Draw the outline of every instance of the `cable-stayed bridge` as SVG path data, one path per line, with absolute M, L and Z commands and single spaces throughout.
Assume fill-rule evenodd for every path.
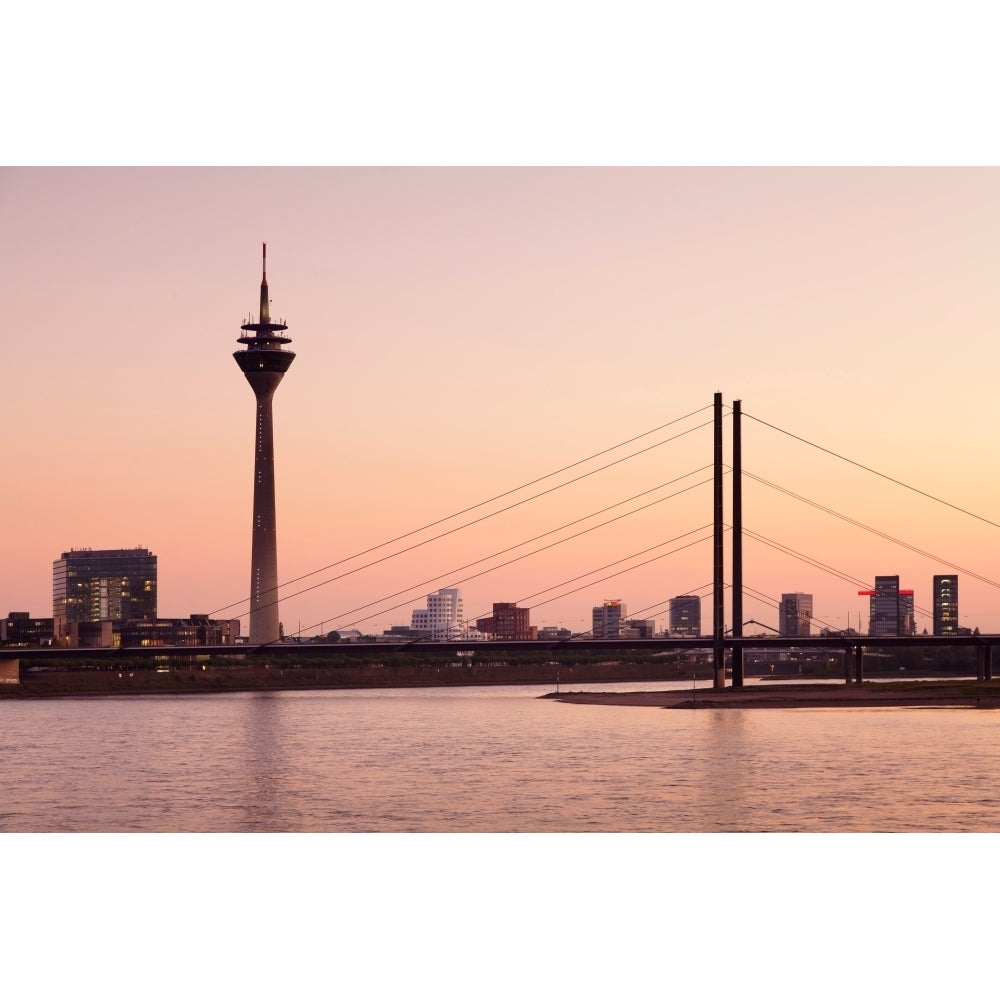
M 798 637 L 742 636 L 744 594 L 774 610 L 779 601 L 743 583 L 743 540 L 747 538 L 857 587 L 870 587 L 871 583 L 743 526 L 743 482 L 757 483 L 793 500 L 996 588 L 1000 586 L 988 577 L 915 546 L 742 467 L 742 411 L 738 400 L 725 415 L 720 393 L 714 396 L 711 419 L 677 432 L 673 427 L 704 412 L 699 410 L 522 485 L 282 584 L 279 588 L 282 602 L 409 553 L 541 498 L 711 426 L 713 461 L 579 517 L 346 611 L 333 611 L 323 620 L 342 630 L 399 607 L 412 606 L 419 591 L 446 579 L 452 587 L 483 576 L 691 492 L 712 486 L 711 520 L 654 545 L 518 599 L 533 609 L 696 546 L 712 544 L 712 582 L 686 591 L 711 595 L 712 624 L 710 633 L 697 638 L 595 639 L 579 633 L 569 640 L 517 640 L 518 650 L 618 649 L 711 650 L 717 688 L 725 685 L 725 662 L 730 661 L 734 687 L 743 684 L 742 655 L 746 649 L 829 648 L 844 652 L 845 680 L 862 680 L 864 648 L 971 646 L 978 651 L 978 676 L 991 678 L 991 647 L 1000 642 L 997 635 L 901 636 L 868 636 L 822 624 L 839 635 Z M 0 650 L 9 665 L 16 659 L 144 656 L 265 653 L 274 658 L 330 655 L 330 644 L 315 642 L 213 647 L 147 647 L 107 650 Z M 470 647 L 468 638 L 445 642 L 411 641 L 339 644 L 336 650 L 359 656 L 414 651 L 454 653 Z M 995 528 L 998 524 L 751 416 L 752 420 L 891 483 Z M 667 430 L 666 439 L 632 449 L 625 457 L 611 458 L 614 452 L 652 434 Z M 732 421 L 732 461 L 723 459 L 723 417 Z M 515 643 L 476 640 L 474 648 L 483 652 L 510 647 Z M 732 523 L 724 521 L 724 482 L 730 479 Z M 732 559 L 728 575 L 723 560 L 723 538 L 729 536 Z M 634 618 L 655 613 L 667 600 L 632 613 Z M 725 596 L 730 598 L 732 629 L 725 629 Z M 302 586 L 308 579 L 337 570 L 333 577 Z M 246 601 L 219 610 L 233 610 Z

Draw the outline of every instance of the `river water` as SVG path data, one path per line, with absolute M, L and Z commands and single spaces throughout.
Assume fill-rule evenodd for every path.
M 573 705 L 538 698 L 552 687 L 495 687 L 44 699 L 0 702 L 0 831 L 201 831 L 430 832 L 995 831 L 1000 829 L 1000 712 L 963 709 L 739 709 L 686 711 L 639 707 Z M 688 683 L 588 685 L 595 690 L 668 689 Z

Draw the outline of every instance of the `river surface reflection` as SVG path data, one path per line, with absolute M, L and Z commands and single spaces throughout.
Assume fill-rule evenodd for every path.
M 1000 766 L 1000 712 L 963 709 L 775 709 L 682 711 L 635 707 L 571 705 L 538 698 L 551 687 L 516 686 L 378 691 L 329 691 L 0 701 L 0 831 L 497 831 L 994 831 L 1000 828 L 1000 799 L 994 781 Z M 589 684 L 596 690 L 666 689 L 687 684 Z

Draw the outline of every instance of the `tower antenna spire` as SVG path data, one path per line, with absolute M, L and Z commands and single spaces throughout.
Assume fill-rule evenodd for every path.
M 269 323 L 270 319 L 269 314 L 269 300 L 266 273 L 266 242 L 263 243 L 263 255 L 262 278 L 260 294 L 260 320 L 261 324 Z

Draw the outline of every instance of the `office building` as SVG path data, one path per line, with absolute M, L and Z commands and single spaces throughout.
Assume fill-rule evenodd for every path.
M 214 620 L 203 614 L 193 614 L 187 619 L 134 620 L 121 623 L 119 644 L 121 648 L 138 647 L 229 645 L 235 643 L 240 635 L 240 619 Z
M 782 594 L 779 612 L 779 632 L 780 636 L 807 637 L 811 635 L 811 620 L 813 612 L 813 595 L 801 593 L 788 593 Z
M 157 614 L 157 557 L 144 548 L 106 550 L 72 549 L 53 562 L 53 631 L 57 642 L 68 639 L 72 626 L 88 623 L 115 622 L 132 619 L 155 619 Z
M 535 639 L 538 631 L 530 625 L 530 609 L 517 607 L 514 603 L 494 603 L 492 616 L 476 620 L 476 630 L 488 638 L 498 640 L 522 640 Z
M 0 642 L 6 647 L 32 647 L 53 645 L 53 618 L 31 618 L 29 612 L 20 612 L 10 611 L 5 619 L 0 619 Z
M 540 640 L 567 640 L 572 638 L 573 634 L 572 630 L 559 626 L 544 626 L 538 629 L 537 638 Z
M 411 630 L 419 632 L 432 639 L 441 640 L 460 638 L 465 637 L 463 601 L 459 588 L 442 588 L 435 594 L 427 595 L 427 607 L 423 609 L 413 609 L 411 616 Z
M 682 595 L 669 600 L 669 636 L 674 637 L 699 637 L 701 633 L 700 597 L 692 595 Z
M 655 637 L 655 620 L 651 619 L 629 619 L 623 623 L 621 634 L 621 638 L 628 638 L 651 639 Z
M 915 610 L 914 603 L 914 592 L 910 590 L 901 590 L 899 598 L 899 636 L 916 636 Z
M 596 639 L 603 639 L 619 638 L 623 620 L 626 614 L 626 608 L 623 602 L 619 600 L 605 600 L 602 605 L 592 609 L 592 636 Z
M 868 596 L 870 600 L 869 635 L 876 636 L 906 636 L 915 634 L 914 605 L 914 595 L 912 590 L 900 590 L 898 575 L 892 576 L 876 576 L 874 590 L 858 591 L 859 596 Z
M 958 634 L 958 580 L 957 575 L 933 575 L 933 634 L 945 636 Z
M 269 313 L 270 304 L 266 274 L 266 243 L 263 247 L 263 269 L 258 322 L 246 322 L 241 327 L 245 335 L 237 339 L 246 349 L 236 351 L 233 356 L 252 388 L 256 398 L 253 507 L 250 586 L 249 639 L 252 645 L 276 642 L 280 637 L 278 590 L 272 398 L 275 391 L 295 357 L 294 353 L 283 348 L 291 340 L 281 334 L 288 328 L 283 322 L 272 322 Z

